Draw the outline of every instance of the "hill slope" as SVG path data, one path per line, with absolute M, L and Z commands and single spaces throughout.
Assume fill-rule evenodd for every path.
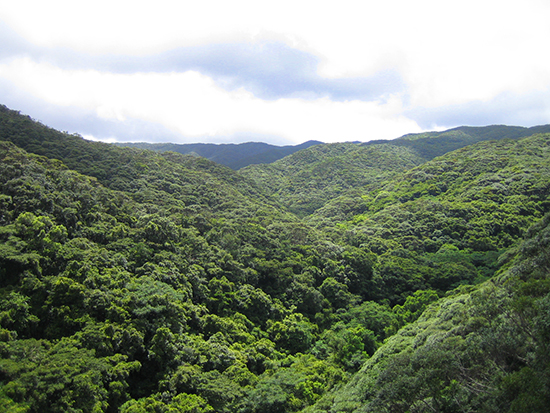
M 374 191 L 364 191 L 354 198 L 346 198 L 345 203 L 353 203 L 353 209 L 346 222 L 337 222 L 331 215 L 344 202 L 338 199 L 308 218 L 308 222 L 337 234 L 350 244 L 378 254 L 378 272 L 383 295 L 399 302 L 400 290 L 431 288 L 447 290 L 459 280 L 470 279 L 470 283 L 491 275 L 499 253 L 513 245 L 529 226 L 550 210 L 550 133 L 521 139 L 482 142 L 442 156 L 396 176 Z M 474 265 L 468 269 L 468 262 Z
M 167 151 L 171 151 L 183 154 L 188 154 L 201 156 L 213 161 L 237 170 L 251 164 L 258 164 L 271 163 L 302 149 L 322 143 L 318 141 L 309 141 L 298 145 L 278 146 L 257 142 L 251 142 L 239 144 L 181 144 L 161 143 L 157 144 L 143 143 L 120 143 L 116 145 L 122 146 L 153 150 L 162 152 Z
M 324 309 L 333 312 L 307 270 L 320 274 L 324 265 L 322 237 L 290 216 L 252 198 L 200 169 L 192 171 L 155 153 L 129 153 L 150 172 L 133 185 L 134 180 L 112 179 L 116 186 L 129 185 L 129 191 L 107 189 L 97 179 L 78 174 L 58 161 L 30 154 L 4 141 L 0 145 L 0 378 L 0 405 L 8 410 L 62 412 L 72 409 L 79 411 L 132 411 L 138 407 L 156 403 L 160 409 L 193 403 L 207 411 L 234 411 L 246 403 L 253 412 L 255 402 L 247 383 L 261 383 L 260 375 L 284 360 L 285 369 L 303 363 L 300 357 L 287 359 L 310 348 L 319 328 L 309 320 Z M 327 375 L 322 385 L 329 389 L 333 382 Z M 342 378 L 343 371 L 335 366 L 334 373 Z M 334 259 L 342 260 L 342 252 L 335 252 Z M 331 366 L 317 360 L 320 369 Z M 188 184 L 193 190 L 179 191 Z M 301 378 L 311 373 L 303 370 Z
M 296 153 L 271 164 L 253 165 L 239 170 L 241 174 L 250 178 L 291 211 L 301 217 L 313 214 L 317 211 L 323 216 L 329 216 L 334 220 L 343 220 L 358 212 L 357 203 L 352 199 L 376 189 L 378 184 L 401 172 L 423 163 L 434 158 L 475 143 L 489 140 L 518 139 L 538 133 L 550 133 L 550 124 L 528 128 L 496 125 L 485 127 L 460 127 L 441 132 L 431 132 L 420 134 L 412 134 L 390 141 L 372 141 L 361 144 L 345 143 L 319 145 Z
M 425 161 L 408 149 L 389 145 L 378 145 L 367 147 L 352 143 L 341 143 L 313 146 L 268 165 L 252 165 L 242 169 L 239 173 L 253 180 L 269 194 L 276 198 L 292 212 L 300 216 L 308 215 L 325 205 L 329 201 L 352 189 L 359 188 L 374 188 L 386 179 L 402 171 L 417 165 Z
M 292 411 L 312 403 L 311 394 L 295 384 L 296 380 L 314 386 L 316 394 L 324 392 L 346 377 L 346 369 L 356 368 L 361 352 L 348 367 L 347 356 L 335 364 L 307 354 L 323 329 L 335 323 L 335 311 L 359 300 L 332 276 L 368 276 L 372 264 L 367 253 L 328 243 L 322 235 L 265 201 L 255 187 L 233 171 L 206 160 L 172 153 L 164 154 L 87 142 L 76 136 L 58 133 L 14 112 L 3 119 L 3 136 L 38 153 L 51 154 L 96 177 L 79 174 L 58 160 L 28 153 L 8 141 L 0 144 L 0 407 L 15 411 L 133 411 L 153 406 L 158 410 L 177 409 L 192 405 L 205 411 L 263 411 L 266 402 L 279 411 Z M 371 323 L 376 336 L 367 336 L 373 346 L 385 337 L 382 327 Z M 388 307 L 372 303 L 368 308 L 387 318 L 392 316 Z M 263 389 L 275 389 L 278 393 L 266 399 Z
M 427 159 L 431 159 L 444 154 L 478 142 L 489 140 L 512 139 L 518 139 L 540 133 L 550 133 L 550 125 L 544 125 L 527 128 L 515 126 L 495 125 L 490 126 L 478 127 L 463 126 L 440 132 L 431 132 L 416 134 L 409 134 L 394 140 L 388 141 L 379 140 L 366 142 L 364 145 L 370 145 L 382 143 L 390 143 L 394 145 L 407 147 L 413 149 L 421 156 Z
M 238 187 L 253 198 L 265 200 L 252 181 L 248 181 L 227 167 L 215 163 L 195 156 L 166 153 L 161 154 L 151 151 L 118 147 L 110 144 L 87 141 L 79 136 L 60 132 L 34 121 L 29 117 L 0 105 L 0 140 L 9 141 L 28 152 L 60 160 L 68 167 L 82 174 L 97 178 L 104 185 L 112 189 L 134 192 L 139 191 L 140 183 L 147 179 L 148 184 L 160 187 L 164 184 L 163 174 L 173 174 L 175 165 L 179 165 L 183 174 L 176 179 L 187 182 L 182 188 L 165 188 L 164 193 L 192 197 L 203 194 L 191 185 L 197 181 L 196 177 L 203 175 L 202 183 L 206 182 L 205 173 L 218 181 Z M 224 198 L 222 193 L 222 197 L 207 196 L 209 200 L 203 199 L 201 204 L 207 204 Z M 162 165 L 169 166 L 170 170 L 158 169 Z
M 498 277 L 475 288 L 464 288 L 431 305 L 419 320 L 407 326 L 386 342 L 344 388 L 324 397 L 316 406 L 304 412 L 405 412 L 458 411 L 509 412 L 544 412 L 550 403 L 550 353 L 549 349 L 550 299 L 550 215 L 546 217 L 529 230 L 527 238 L 516 251 L 516 255 Z M 511 252 L 507 260 L 515 253 Z

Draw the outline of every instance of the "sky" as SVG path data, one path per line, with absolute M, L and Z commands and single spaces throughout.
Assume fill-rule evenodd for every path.
M 148 1 L 0 0 L 0 102 L 49 126 L 90 139 L 112 142 L 237 143 L 257 140 L 277 145 L 298 144 L 312 139 L 327 142 L 362 141 L 396 138 L 405 134 L 446 129 L 463 125 L 479 126 L 495 124 L 530 126 L 550 123 L 550 1 L 546 0 L 343 0 L 335 1 L 163 0 Z

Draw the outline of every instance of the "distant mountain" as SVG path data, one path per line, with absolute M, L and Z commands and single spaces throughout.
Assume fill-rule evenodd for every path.
M 374 140 L 360 144 L 366 146 L 388 143 L 393 145 L 407 147 L 415 151 L 419 156 L 429 160 L 446 153 L 478 142 L 487 140 L 518 139 L 538 133 L 550 133 L 550 125 L 541 125 L 528 128 L 519 126 L 493 125 L 480 127 L 463 126 L 439 132 L 427 132 L 416 134 L 408 134 L 394 140 Z M 152 150 L 161 152 L 170 151 L 203 157 L 236 170 L 255 164 L 269 164 L 292 154 L 300 150 L 324 143 L 319 141 L 308 141 L 299 145 L 277 146 L 259 142 L 250 142 L 239 144 L 206 144 L 202 143 L 188 144 L 159 143 L 155 144 L 142 142 L 136 143 L 116 143 L 117 146 L 129 147 Z
M 380 140 L 363 143 L 340 143 L 315 146 L 295 153 L 269 164 L 252 165 L 241 169 L 240 173 L 252 179 L 270 195 L 273 195 L 292 212 L 302 217 L 308 216 L 315 221 L 326 219 L 339 221 L 362 211 L 365 203 L 357 201 L 359 194 L 364 195 L 377 188 L 378 183 L 386 181 L 392 176 L 458 149 L 483 141 L 511 139 L 515 140 L 536 134 L 550 132 L 550 124 L 528 128 L 516 126 L 493 125 L 484 127 L 470 127 L 464 126 L 440 132 L 429 132 L 418 134 L 408 134 L 393 140 Z M 318 219 L 312 215 L 319 214 Z
M 463 126 L 440 132 L 430 132 L 415 134 L 408 134 L 393 140 L 376 140 L 363 143 L 363 145 L 373 145 L 383 143 L 390 143 L 394 145 L 407 147 L 413 149 L 421 156 L 429 160 L 446 153 L 482 141 L 490 140 L 513 139 L 518 139 L 540 133 L 550 133 L 550 125 L 533 126 L 529 128 L 517 126 L 495 125 L 490 126 L 476 127 Z
M 203 143 L 191 144 L 184 144 L 162 143 L 154 144 L 141 142 L 139 143 L 119 143 L 116 145 L 121 146 L 152 150 L 161 152 L 170 151 L 203 157 L 236 170 L 252 164 L 262 164 L 271 163 L 302 149 L 315 145 L 322 144 L 322 142 L 316 141 L 308 141 L 299 145 L 278 146 L 257 142 L 250 142 L 238 144 L 207 144 Z

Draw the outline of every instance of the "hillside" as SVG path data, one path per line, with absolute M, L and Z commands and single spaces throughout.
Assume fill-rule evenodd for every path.
M 538 133 L 550 133 L 550 125 L 542 125 L 528 128 L 515 126 L 494 125 L 482 127 L 473 127 L 463 126 L 439 132 L 429 132 L 417 134 L 409 134 L 393 140 L 374 140 L 360 144 L 364 146 L 386 144 L 409 148 L 416 156 L 429 160 L 455 150 L 481 141 L 507 139 L 518 139 Z M 236 170 L 252 165 L 261 164 L 269 164 L 288 156 L 296 152 L 323 143 L 318 141 L 309 141 L 299 145 L 277 146 L 259 142 L 250 142 L 238 144 L 194 144 L 150 143 L 141 142 L 137 143 L 117 143 L 118 146 L 152 150 L 160 152 L 169 151 L 203 157 Z M 331 151 L 327 151 L 327 156 L 332 156 Z M 316 160 L 322 162 L 321 158 Z
M 339 236 L 350 244 L 378 254 L 378 273 L 386 296 L 397 300 L 401 290 L 432 288 L 449 288 L 461 280 L 480 280 L 491 275 L 495 267 L 495 260 L 501 252 L 512 246 L 528 227 L 550 210 L 550 133 L 517 140 L 504 140 L 479 143 L 442 156 L 396 176 L 374 191 L 364 190 L 354 198 L 337 199 L 306 221 Z M 353 204 L 353 209 L 344 222 L 335 220 L 332 212 L 344 209 L 347 204 Z M 440 271 L 446 272 L 436 282 L 430 281 Z M 468 268 L 468 262 L 474 266 Z
M 546 125 L 529 128 L 496 125 L 484 127 L 460 127 L 441 132 L 432 132 L 406 135 L 400 138 L 388 141 L 372 141 L 360 144 L 354 143 L 344 143 L 319 145 L 300 151 L 271 164 L 251 165 L 240 170 L 241 174 L 251 179 L 291 211 L 301 217 L 311 216 L 314 221 L 316 213 L 336 221 L 346 220 L 355 214 L 360 213 L 364 203 L 356 201 L 361 195 L 375 190 L 379 184 L 399 173 L 452 151 L 483 141 L 510 139 L 518 139 L 538 133 L 550 133 L 550 125 Z
M 431 305 L 417 321 L 402 329 L 382 346 L 345 387 L 326 396 L 313 407 L 305 410 L 306 413 L 337 412 L 431 412 L 435 411 L 532 412 L 544 412 L 550 403 L 550 351 L 549 347 L 550 303 L 550 214 L 532 227 L 521 245 L 508 253 L 504 260 L 506 266 L 495 278 L 478 286 L 456 290 L 443 299 Z
M 320 332 L 346 316 L 349 305 L 361 302 L 340 280 L 350 276 L 350 287 L 371 270 L 371 256 L 352 248 L 332 244 L 288 213 L 278 211 L 233 171 L 203 159 L 98 145 L 47 128 L 11 111 L 4 123 L 3 135 L 40 153 L 53 153 L 60 161 L 28 153 L 6 141 L 1 147 L 1 192 L 0 277 L 2 341 L 0 348 L 1 406 L 27 411 L 67 411 L 69 406 L 78 411 L 127 411 L 154 404 L 161 410 L 194 403 L 208 411 L 262 411 L 266 400 L 289 412 L 305 405 L 346 377 L 346 371 L 355 369 L 364 355 L 359 348 L 328 362 L 309 353 Z M 352 333 L 369 340 L 371 350 L 386 337 L 380 322 L 368 320 L 371 330 L 337 327 L 342 338 Z M 393 318 L 390 308 L 375 303 L 352 309 L 357 314 L 367 311 L 377 317 Z M 298 380 L 314 387 L 314 395 L 292 384 Z M 273 399 L 262 397 L 263 389 L 279 389 Z M 62 161 L 96 176 L 88 177 L 66 167 Z M 336 341 L 330 348 L 339 349 L 343 344 Z M 28 361 L 29 351 L 37 356 Z
M 427 159 L 431 159 L 444 154 L 478 142 L 489 140 L 512 139 L 518 139 L 540 133 L 550 133 L 550 125 L 542 125 L 528 128 L 515 126 L 495 125 L 480 127 L 473 127 L 463 126 L 440 132 L 431 132 L 416 134 L 409 134 L 391 141 L 377 140 L 367 142 L 362 145 L 374 145 L 382 143 L 390 143 L 394 145 L 406 147 L 412 149 L 419 155 Z
M 262 373 L 277 366 L 299 369 L 303 362 L 298 353 L 310 348 L 319 328 L 311 322 L 317 312 L 329 316 L 332 310 L 314 283 L 314 274 L 320 275 L 326 262 L 322 238 L 293 219 L 241 196 L 234 188 L 220 186 L 208 176 L 198 176 L 197 199 L 208 199 L 215 205 L 185 204 L 171 192 L 173 181 L 166 189 L 153 187 L 145 180 L 139 192 L 112 191 L 95 180 L 68 169 L 61 162 L 27 154 L 10 143 L 3 143 L 0 150 L 1 168 L 1 312 L 2 334 L 0 372 L 2 379 L 2 406 L 33 411 L 66 411 L 70 405 L 78 411 L 112 411 L 150 403 L 165 404 L 159 394 L 171 391 L 170 406 L 191 401 L 209 410 L 233 411 L 244 402 L 255 406 L 247 383 L 257 383 Z M 172 166 L 175 179 L 186 170 L 157 156 L 151 160 L 164 171 Z M 318 361 L 319 369 L 332 368 L 339 378 L 344 374 L 343 369 Z M 335 251 L 331 257 L 340 262 L 344 251 Z M 322 384 L 328 388 L 334 379 L 327 375 Z
M 176 195 L 180 197 L 204 197 L 199 202 L 203 205 L 223 199 L 226 193 L 220 192 L 221 198 L 210 196 L 202 190 L 197 190 L 196 185 L 204 184 L 207 179 L 203 176 L 208 175 L 221 183 L 233 185 L 254 199 L 263 199 L 261 193 L 252 183 L 228 168 L 205 159 L 173 153 L 157 153 L 150 151 L 118 147 L 110 144 L 87 141 L 79 136 L 60 132 L 34 121 L 29 117 L 0 105 L 0 140 L 10 141 L 28 152 L 60 160 L 68 167 L 81 173 L 98 179 L 103 185 L 112 189 L 139 193 L 141 182 L 147 181 L 145 185 L 153 185 L 161 197 Z M 175 179 L 181 181 L 182 187 L 167 188 L 167 185 L 179 182 L 166 182 Z M 177 176 L 173 176 L 175 164 L 181 166 Z M 189 205 L 198 201 L 188 201 Z M 204 178 L 198 180 L 199 175 Z
M 238 144 L 182 144 L 160 143 L 156 144 L 146 143 L 120 143 L 116 145 L 151 150 L 162 152 L 167 151 L 171 151 L 183 154 L 197 155 L 226 166 L 236 170 L 252 164 L 258 164 L 271 163 L 302 149 L 323 143 L 318 141 L 309 141 L 299 145 L 277 146 L 259 142 L 250 142 Z
M 398 173 L 420 164 L 425 161 L 407 148 L 402 148 L 390 145 L 376 145 L 367 147 L 352 143 L 318 145 L 301 151 L 268 165 L 252 165 L 240 170 L 239 173 L 255 182 L 272 196 L 277 199 L 292 212 L 299 216 L 309 215 L 325 205 L 330 200 L 357 188 L 372 190 L 385 180 Z
M 390 145 L 335 144 L 314 146 L 269 165 L 250 167 L 238 172 L 203 158 L 95 143 L 47 127 L 5 107 L 0 113 L 0 412 L 225 412 L 374 411 L 543 411 L 550 393 L 546 345 L 547 241 L 550 186 L 550 134 L 477 143 L 427 162 L 407 148 Z M 301 205 L 288 188 L 289 183 L 303 197 L 311 196 Z M 312 200 L 322 206 L 302 220 Z M 349 206 L 345 214 L 336 211 L 343 204 Z

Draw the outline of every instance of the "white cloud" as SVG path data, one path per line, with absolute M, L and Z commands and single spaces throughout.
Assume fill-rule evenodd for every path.
M 327 78 L 369 77 L 386 70 L 397 72 L 405 84 L 405 109 L 410 113 L 418 108 L 436 109 L 440 107 L 492 101 L 502 94 L 523 95 L 549 89 L 550 83 L 546 43 L 550 37 L 550 3 L 546 0 L 464 0 L 457 2 L 434 0 L 342 0 L 338 3 L 311 1 L 204 0 L 200 1 L 158 0 L 154 3 L 122 0 L 66 1 L 1 0 L 0 18 L 25 38 L 43 48 L 51 47 L 105 56 L 131 55 L 146 56 L 180 47 L 235 43 L 282 42 L 293 48 L 310 53 L 319 59 L 318 73 Z M 333 140 L 393 137 L 419 129 L 415 123 L 400 115 L 403 108 L 398 96 L 385 103 L 389 96 L 381 96 L 372 102 L 286 99 L 263 101 L 243 89 L 229 92 L 217 87 L 211 79 L 196 72 L 157 74 L 112 75 L 95 71 L 66 71 L 20 60 L 3 64 L 3 73 L 24 89 L 56 104 L 85 107 L 108 119 L 137 118 L 159 123 L 186 136 L 223 136 L 244 132 L 283 136 L 298 142 L 311 138 Z M 26 79 L 14 72 L 17 64 L 30 75 Z
M 342 0 L 338 4 L 314 1 L 280 0 L 276 2 L 241 0 L 228 1 L 224 0 L 183 1 L 159 0 L 154 3 L 116 0 L 74 1 L 52 0 L 47 2 L 20 0 L 16 2 L 5 2 L 0 13 L 10 25 L 36 44 L 62 46 L 87 52 L 144 55 L 177 47 L 218 43 L 275 40 L 314 54 L 321 59 L 320 73 L 327 77 L 369 76 L 383 69 L 397 68 L 409 86 L 413 103 L 429 106 L 458 103 L 478 99 L 489 99 L 506 90 L 525 92 L 550 83 L 550 73 L 545 51 L 547 41 L 550 37 L 550 6 L 548 2 L 536 0 L 464 0 L 457 2 L 434 0 L 400 0 L 374 1 Z
M 101 118 L 123 121 L 134 118 L 158 123 L 184 136 L 200 138 L 243 134 L 276 135 L 294 142 L 316 139 L 328 142 L 339 141 L 393 138 L 409 132 L 421 131 L 416 123 L 400 115 L 402 108 L 400 99 L 396 95 L 385 102 L 367 102 L 357 101 L 333 102 L 327 98 L 308 100 L 292 98 L 264 101 L 242 88 L 234 91 L 227 91 L 217 86 L 211 78 L 194 71 L 179 73 L 161 73 L 114 74 L 88 70 L 72 71 L 60 69 L 49 64 L 37 63 L 27 58 L 20 58 L 0 66 L 0 76 L 38 98 L 55 105 L 72 106 L 94 111 Z

